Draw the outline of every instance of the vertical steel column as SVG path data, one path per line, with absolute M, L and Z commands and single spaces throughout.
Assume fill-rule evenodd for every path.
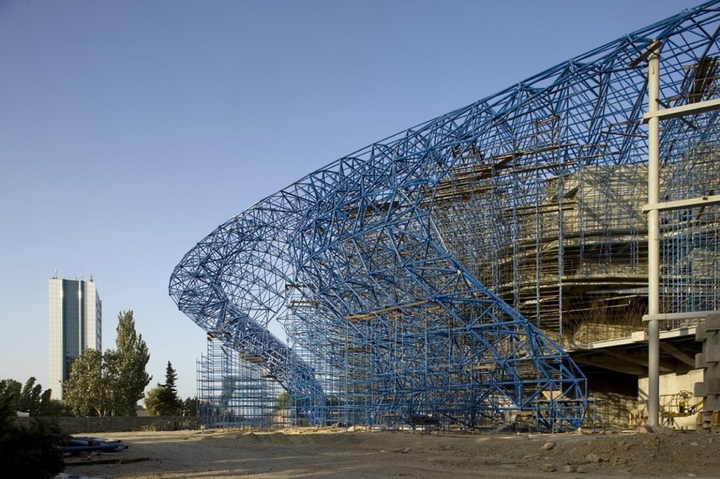
M 648 215 L 648 316 L 652 319 L 648 320 L 648 427 L 655 428 L 659 423 L 659 323 L 657 316 L 660 312 L 659 304 L 660 262 L 659 233 L 659 212 L 657 208 L 659 201 L 659 118 L 653 115 L 648 122 L 648 204 L 649 208 Z M 658 111 L 660 67 L 659 53 L 656 48 L 649 56 L 648 81 L 648 113 L 652 114 Z

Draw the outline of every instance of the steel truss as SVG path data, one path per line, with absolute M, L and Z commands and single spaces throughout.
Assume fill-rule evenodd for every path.
M 299 417 L 310 423 L 397 424 L 412 421 L 478 426 L 515 410 L 530 411 L 538 427 L 555 430 L 580 427 L 587 404 L 586 378 L 559 345 L 575 343 L 590 323 L 624 324 L 617 307 L 635 303 L 639 322 L 647 283 L 647 227 L 641 209 L 646 197 L 647 134 L 642 121 L 647 87 L 644 66 L 630 65 L 655 39 L 662 40 L 662 97 L 669 107 L 716 97 L 720 11 L 716 0 L 664 20 L 534 76 L 499 93 L 378 142 L 338 160 L 265 199 L 218 227 L 183 258 L 170 279 L 170 293 L 180 309 L 211 335 L 248 358 L 290 392 Z M 718 207 L 712 206 L 665 213 L 663 248 L 664 308 L 669 313 L 689 308 L 718 309 Z M 718 124 L 715 112 L 664 122 L 662 152 L 664 195 L 670 200 L 718 193 Z M 292 348 L 266 329 L 272 320 L 284 323 Z

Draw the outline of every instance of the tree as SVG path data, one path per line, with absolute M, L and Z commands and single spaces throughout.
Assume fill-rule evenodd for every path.
M 47 388 L 40 397 L 40 410 L 38 414 L 40 416 L 46 417 L 55 416 L 71 416 L 72 412 L 70 409 L 64 402 L 51 398 L 52 390 Z
M 135 416 L 137 401 L 143 397 L 143 391 L 152 378 L 146 372 L 146 366 L 150 356 L 147 346 L 140 335 L 136 333 L 132 310 L 119 313 L 116 342 L 117 350 L 107 350 L 104 355 L 98 351 L 89 349 L 82 353 L 73 363 L 69 380 L 64 384 L 65 400 L 76 415 L 121 416 Z
M 30 377 L 25 384 L 20 395 L 19 406 L 19 411 L 27 412 L 32 416 L 36 416 L 40 411 L 40 400 L 42 393 L 42 387 L 40 384 L 36 384 L 36 377 Z
M 95 349 L 89 349 L 84 352 L 73 362 L 69 379 L 64 383 L 64 395 L 65 401 L 76 416 L 102 416 L 113 415 L 114 409 L 112 394 L 113 385 L 117 380 L 111 367 L 109 372 L 103 360 L 103 355 Z
M 197 397 L 192 398 L 188 397 L 183 402 L 181 414 L 183 416 L 190 417 L 194 417 L 198 416 L 199 410 L 199 401 Z
M 149 391 L 145 399 L 145 407 L 150 415 L 161 416 L 174 416 L 179 414 L 183 404 L 177 394 L 176 386 L 177 374 L 169 360 L 166 369 L 166 379 L 164 384 L 159 384 Z
M 115 400 L 117 407 L 117 415 L 136 416 L 136 406 L 138 401 L 144 397 L 144 390 L 150 382 L 152 377 L 146 373 L 146 366 L 150 358 L 149 350 L 141 335 L 136 333 L 132 310 L 119 313 L 118 320 L 116 343 L 117 348 L 116 355 L 113 359 L 117 361 L 118 381 Z
M 20 398 L 14 385 L 18 381 L 4 380 L 0 382 L 0 459 L 0 477 L 52 478 L 64 469 L 62 454 L 58 447 L 67 441 L 56 422 L 35 419 L 27 426 L 17 425 L 15 417 Z
M 166 367 L 166 377 L 165 386 L 175 397 L 177 400 L 177 390 L 176 385 L 177 377 L 177 373 L 172 366 L 171 362 L 169 360 Z
M 20 398 L 22 387 L 21 383 L 12 379 L 7 379 L 0 381 L 0 407 L 9 408 L 14 413 L 20 410 Z M 2 413 L 1 409 L 0 413 Z
M 29 413 L 30 416 L 49 416 L 70 415 L 66 407 L 59 401 L 51 399 L 51 395 L 52 391 L 50 389 L 44 390 L 40 384 L 36 384 L 36 377 L 30 377 L 26 382 L 24 386 L 19 382 L 12 379 L 8 379 L 0 381 L 0 397 L 7 402 L 8 407 L 11 407 L 13 411 L 19 411 Z
M 151 416 L 163 416 L 163 406 L 164 400 L 163 396 L 165 390 L 162 384 L 158 384 L 149 391 L 145 396 L 144 402 L 144 406 L 147 412 Z
M 281 410 L 289 409 L 293 407 L 293 401 L 290 395 L 287 391 L 282 391 L 284 392 L 280 393 L 277 399 L 277 408 Z

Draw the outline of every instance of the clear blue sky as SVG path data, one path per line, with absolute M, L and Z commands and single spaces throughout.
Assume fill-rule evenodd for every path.
M 162 383 L 168 359 L 178 371 L 181 396 L 195 395 L 196 360 L 205 349 L 205 333 L 176 309 L 167 292 L 169 276 L 184 254 L 219 224 L 308 173 L 370 143 L 494 93 L 554 65 L 696 4 L 678 0 L 505 0 L 192 1 L 0 0 L 0 377 L 24 381 L 32 375 L 48 388 L 47 280 L 55 274 L 62 278 L 94 277 L 103 302 L 103 347 L 114 347 L 117 313 L 130 308 L 152 355 L 148 371 Z

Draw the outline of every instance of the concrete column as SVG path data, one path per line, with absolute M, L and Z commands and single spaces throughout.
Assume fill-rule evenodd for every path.
M 659 117 L 650 117 L 648 124 L 648 205 L 656 205 L 648 211 L 648 316 L 652 318 L 660 312 L 660 300 L 659 296 L 660 278 L 659 212 L 656 206 L 659 202 Z M 648 323 L 648 426 L 655 429 L 659 424 L 659 323 L 658 319 L 650 319 Z M 648 113 L 652 114 L 658 110 L 660 69 L 660 61 L 658 51 L 653 51 L 649 57 L 648 80 Z

